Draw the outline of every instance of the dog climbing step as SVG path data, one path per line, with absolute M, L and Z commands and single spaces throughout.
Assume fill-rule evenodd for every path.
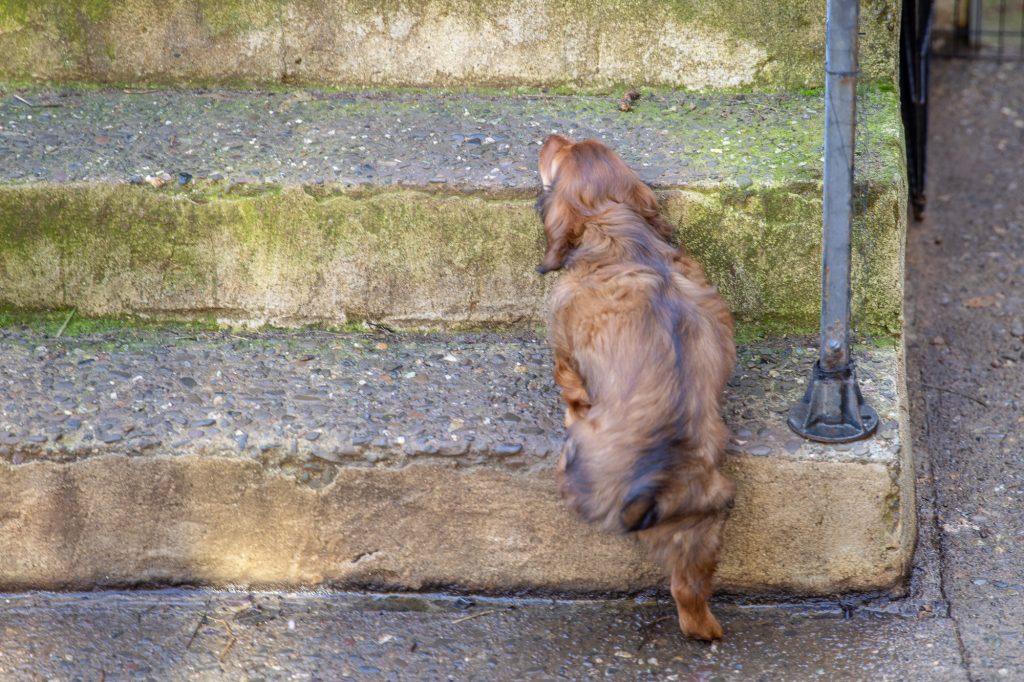
M 527 334 L 378 334 L 311 332 L 242 332 L 122 331 L 60 338 L 8 327 L 0 336 L 0 590 L 80 588 L 160 584 L 271 587 L 329 586 L 418 589 L 442 586 L 493 592 L 631 592 L 660 584 L 660 569 L 647 563 L 633 539 L 603 535 L 582 524 L 557 498 L 553 469 L 562 438 L 561 406 L 551 378 L 550 357 L 542 338 Z M 737 501 L 728 524 L 718 587 L 735 592 L 791 591 L 808 595 L 898 586 L 909 565 L 914 527 L 912 478 L 899 349 L 862 346 L 857 352 L 862 389 L 883 420 L 878 436 L 859 443 L 830 447 L 801 440 L 786 429 L 784 415 L 801 393 L 815 350 L 793 341 L 742 344 L 724 411 L 732 433 L 725 471 L 737 482 Z
M 643 89 L 631 112 L 619 111 L 618 96 L 566 96 L 541 93 L 426 93 L 387 91 L 168 91 L 29 88 L 0 97 L 0 305 L 29 308 L 71 308 L 92 315 L 212 316 L 225 321 L 285 324 L 374 320 L 401 326 L 536 323 L 544 317 L 545 282 L 533 271 L 543 251 L 543 235 L 532 205 L 540 189 L 535 165 L 539 144 L 550 132 L 602 139 L 655 188 L 680 241 L 701 261 L 741 322 L 788 333 L 811 333 L 817 326 L 819 306 L 823 98 L 820 94 L 701 94 Z M 905 188 L 898 96 L 866 91 L 858 105 L 862 120 L 854 245 L 854 320 L 864 329 L 892 334 L 900 329 Z

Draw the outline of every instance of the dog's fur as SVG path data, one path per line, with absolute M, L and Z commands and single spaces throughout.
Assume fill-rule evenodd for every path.
M 615 532 L 636 532 L 671 575 L 671 587 L 683 633 L 706 641 L 722 637 L 722 629 L 708 607 L 722 528 L 733 497 L 733 483 L 719 472 L 728 434 L 720 413 L 723 391 L 735 361 L 731 314 L 697 262 L 667 242 L 673 230 L 661 216 L 654 194 L 612 150 L 594 139 L 579 142 L 554 134 L 543 143 L 539 164 L 544 191 L 537 203 L 547 238 L 547 250 L 538 272 L 567 268 L 552 291 L 548 338 L 554 355 L 554 373 L 566 406 L 567 438 L 557 470 L 563 496 L 587 520 Z

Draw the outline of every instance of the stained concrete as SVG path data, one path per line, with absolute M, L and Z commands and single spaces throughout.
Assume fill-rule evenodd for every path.
M 450 86 L 454 85 L 598 87 L 622 84 L 656 84 L 687 88 L 793 88 L 821 86 L 823 75 L 825 5 L 807 0 L 782 0 L 766 5 L 755 0 L 732 2 L 646 0 L 610 3 L 594 0 L 532 0 L 528 2 L 464 0 L 370 3 L 360 0 L 309 2 L 305 0 L 134 0 L 130 2 L 95 0 L 70 5 L 60 0 L 5 0 L 0 3 L 0 50 L 4 55 L 0 79 L 148 83 L 314 83 L 318 84 Z M 895 83 L 899 19 L 898 4 L 891 0 L 870 0 L 862 7 L 862 66 L 870 79 Z
M 0 595 L 0 632 L 5 638 L 0 654 L 0 678 L 57 680 L 90 679 L 287 680 L 352 679 L 373 681 L 470 680 L 732 680 L 951 681 L 967 681 L 950 618 L 904 618 L 842 608 L 837 604 L 807 604 L 776 607 L 714 604 L 727 638 L 713 646 L 681 639 L 672 605 L 663 601 L 575 601 L 499 600 L 431 595 L 259 594 L 166 591 L 130 593 Z
M 908 337 L 915 442 L 920 456 L 932 464 L 918 484 L 934 499 L 934 515 L 924 520 L 933 525 L 941 555 L 941 585 L 957 628 L 971 680 L 1024 680 L 1024 458 L 1021 443 L 1024 343 L 1024 206 L 1020 199 L 1024 178 L 1024 73 L 1020 64 L 955 60 L 934 64 L 930 122 L 928 204 L 923 222 L 912 224 L 908 247 L 909 280 Z

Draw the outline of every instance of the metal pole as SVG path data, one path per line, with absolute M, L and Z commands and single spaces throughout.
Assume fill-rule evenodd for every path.
M 828 4 L 826 51 L 824 174 L 823 212 L 824 216 L 820 363 L 823 369 L 836 369 L 849 361 L 848 334 L 850 311 L 850 271 L 855 129 L 856 121 L 856 93 L 859 1 L 855 0 L 831 0 Z
M 823 245 L 820 353 L 804 398 L 790 411 L 788 422 L 793 430 L 807 438 L 827 442 L 845 442 L 869 436 L 877 426 L 877 414 L 863 402 L 849 349 L 851 239 L 853 195 L 859 2 L 855 0 L 828 0 L 827 13 L 825 103 L 825 151 L 823 214 Z

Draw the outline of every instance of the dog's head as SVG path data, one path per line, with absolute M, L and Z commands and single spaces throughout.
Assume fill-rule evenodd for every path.
M 538 163 L 543 189 L 536 206 L 544 225 L 548 245 L 543 259 L 537 269 L 541 274 L 562 268 L 568 255 L 579 242 L 588 222 L 616 205 L 625 205 L 641 216 L 658 235 L 668 241 L 673 229 L 660 215 L 656 198 L 651 190 L 623 160 L 607 146 L 596 140 L 575 141 L 558 134 L 547 137 L 541 149 Z

